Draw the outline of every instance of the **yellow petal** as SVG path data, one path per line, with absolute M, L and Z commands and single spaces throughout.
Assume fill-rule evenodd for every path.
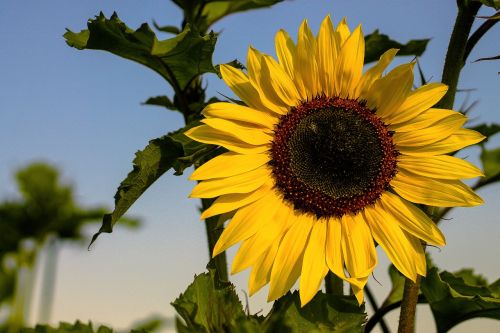
M 280 30 L 275 37 L 275 45 L 277 57 L 280 65 L 288 76 L 293 79 L 295 75 L 294 72 L 294 55 L 296 51 L 296 47 L 293 41 L 285 30 Z
M 275 125 L 278 121 L 278 119 L 275 115 L 265 112 L 260 111 L 240 105 L 232 103 L 220 102 L 209 104 L 202 112 L 206 118 L 219 118 L 232 121 L 239 121 L 248 123 L 268 129 L 273 130 Z
M 247 239 L 263 228 L 268 221 L 267 212 L 274 209 L 281 202 L 272 191 L 267 193 L 264 197 L 238 210 L 226 228 L 225 228 L 215 246 L 213 252 L 213 257 L 214 257 L 240 241 Z
M 341 47 L 350 35 L 350 31 L 348 26 L 347 23 L 346 18 L 345 16 L 337 26 L 336 32 L 338 33 L 338 39 L 339 37 L 338 43 Z
M 263 54 L 257 50 L 250 46 L 247 55 L 247 69 L 248 75 L 252 83 L 256 86 L 258 90 L 262 91 L 260 84 L 262 65 L 261 66 Z
M 343 98 L 355 98 L 356 89 L 362 74 L 365 48 L 363 33 L 360 26 L 358 26 L 345 42 L 342 46 L 335 69 L 335 89 L 337 95 Z
M 248 77 L 241 71 L 231 66 L 224 64 L 220 65 L 220 71 L 223 79 L 232 91 L 246 104 L 250 107 L 259 110 L 266 110 L 280 114 L 286 113 L 286 109 L 272 104 L 267 101 L 262 99 L 258 90 L 250 81 Z
M 456 157 L 446 155 L 434 156 L 430 157 L 424 156 L 418 156 L 402 155 L 398 157 L 398 168 L 402 168 L 415 174 L 438 179 L 463 179 L 484 176 L 481 170 L 479 169 L 471 163 Z
M 335 82 L 334 75 L 334 70 L 337 59 L 340 52 L 340 45 L 337 44 L 337 40 L 341 37 L 336 38 L 337 32 L 335 31 L 329 15 L 323 20 L 317 38 L 317 56 L 318 70 L 320 79 L 321 89 L 328 96 L 333 96 L 334 92 L 334 86 Z
M 300 289 L 299 289 L 301 304 L 302 307 L 311 300 L 317 292 L 322 282 L 328 271 L 328 267 L 326 264 L 325 252 L 327 229 L 327 221 L 315 221 L 305 250 L 302 267 L 300 278 Z
M 394 142 L 396 143 L 396 147 L 400 145 L 405 146 L 414 146 L 418 147 L 431 144 L 444 139 L 456 132 L 466 122 L 466 118 L 457 113 L 457 114 L 447 117 L 441 121 L 429 127 L 408 132 L 396 132 L 393 137 Z
M 305 247 L 313 222 L 313 218 L 303 214 L 291 227 L 286 234 L 280 244 L 279 249 L 274 262 L 271 274 L 270 287 L 268 297 L 268 301 L 272 301 L 282 296 L 293 286 L 300 274 Z
M 352 291 L 357 300 L 359 305 L 363 304 L 364 296 L 364 292 L 363 294 L 364 287 L 368 281 L 368 277 L 365 277 L 361 278 L 353 278 L 352 281 L 351 285 Z
M 253 267 L 251 271 L 248 284 L 249 292 L 249 296 L 252 296 L 254 294 L 270 281 L 271 271 L 273 266 L 274 260 L 278 251 L 280 242 L 276 240 L 271 246 L 268 250 L 264 252 L 256 263 Z
M 201 214 L 200 219 L 204 219 L 224 213 L 233 211 L 237 209 L 253 202 L 261 198 L 265 195 L 272 190 L 272 180 L 264 183 L 261 187 L 252 192 L 246 193 L 235 193 L 223 195 L 217 198 L 213 204 Z
M 336 275 L 342 279 L 346 281 L 352 285 L 356 285 L 357 287 L 362 289 L 366 283 L 367 279 L 351 277 L 347 277 L 344 272 L 344 256 L 342 252 L 342 238 L 344 237 L 342 229 L 342 223 L 340 219 L 334 218 L 330 218 L 328 221 L 327 231 L 326 248 L 326 262 L 329 269 Z
M 382 74 L 387 67 L 392 61 L 399 49 L 390 49 L 380 56 L 378 63 L 365 72 L 362 76 L 356 90 L 355 96 L 359 96 L 361 99 L 366 100 L 368 91 L 376 79 L 381 78 Z
M 344 261 L 342 253 L 342 224 L 340 220 L 335 218 L 330 218 L 328 222 L 327 230 L 328 234 L 326 242 L 326 261 L 328 266 L 331 271 L 341 278 L 345 278 L 344 269 Z
M 460 128 L 455 133 L 444 139 L 431 144 L 417 147 L 415 146 L 407 146 L 399 145 L 397 150 L 404 154 L 421 156 L 426 155 L 438 155 L 450 153 L 463 148 L 477 143 L 483 141 L 485 137 L 478 132 L 468 129 Z
M 268 99 L 276 105 L 285 106 L 283 107 L 295 106 L 299 100 L 299 96 L 297 90 L 293 81 L 277 63 L 272 57 L 267 56 L 263 56 L 262 64 L 261 85 L 263 91 Z
M 417 276 L 416 264 L 415 263 L 418 258 L 418 254 L 417 250 L 413 248 L 411 243 L 401 229 L 394 217 L 383 209 L 381 205 L 376 204 L 373 208 L 369 206 L 364 209 L 365 218 L 369 225 L 374 239 L 384 250 L 391 261 L 401 273 L 411 280 L 415 281 Z
M 380 202 L 383 208 L 393 216 L 399 224 L 400 227 L 409 233 L 431 245 L 440 246 L 444 246 L 446 242 L 444 236 L 433 221 L 423 212 L 418 208 L 409 202 L 402 198 L 389 192 L 386 192 L 381 195 Z
M 426 264 L 425 250 L 421 241 L 416 237 L 409 233 L 404 230 L 403 231 L 410 243 L 411 243 L 412 247 L 416 252 L 416 256 L 414 257 L 415 261 L 414 261 L 416 268 L 417 274 L 422 276 L 426 276 L 427 269 Z
M 457 180 L 438 180 L 422 177 L 400 169 L 390 184 L 399 195 L 412 202 L 417 203 L 440 207 L 471 206 L 476 206 L 482 204 L 483 200 L 478 196 L 466 185 L 462 182 Z
M 463 114 L 455 111 L 446 109 L 442 109 L 430 108 L 409 121 L 404 122 L 396 124 L 389 124 L 389 129 L 396 132 L 408 132 L 425 128 L 429 127 L 437 123 L 450 116 L 458 117 L 459 116 L 466 118 Z
M 371 86 L 367 94 L 367 104 L 369 108 L 375 108 L 377 113 L 385 122 L 392 123 L 389 120 L 395 112 L 405 100 L 409 93 L 413 82 L 413 69 L 414 63 L 397 66 L 385 76 L 375 81 Z
M 256 154 L 263 153 L 269 150 L 268 145 L 252 145 L 241 140 L 241 139 L 226 132 L 213 129 L 207 125 L 202 125 L 190 129 L 184 133 L 188 137 L 196 141 L 214 145 L 221 146 L 231 151 L 243 154 Z
M 342 224 L 342 250 L 344 257 L 346 267 L 351 277 L 359 278 L 360 277 L 365 277 L 372 273 L 373 270 L 377 263 L 377 258 L 371 233 L 361 214 L 355 215 L 344 215 L 341 220 Z
M 282 220 L 278 220 L 276 217 L 277 212 L 282 205 L 276 205 L 275 207 L 271 207 L 266 216 L 267 222 L 261 227 L 263 228 L 249 238 L 243 241 L 232 262 L 231 274 L 237 273 L 253 265 L 261 256 L 276 240 L 281 235 L 286 222 Z
M 401 123 L 410 120 L 433 106 L 446 94 L 448 87 L 441 83 L 431 83 L 425 85 L 410 93 L 409 95 L 396 112 L 394 112 L 388 120 L 389 123 Z
M 190 196 L 194 198 L 213 198 L 221 195 L 233 193 L 248 193 L 253 191 L 260 187 L 271 177 L 270 170 L 265 167 L 260 167 L 260 168 L 241 174 L 225 178 L 206 180 L 201 182 L 194 187 Z
M 294 67 L 296 74 L 295 80 L 299 87 L 299 91 L 305 91 L 306 97 L 310 99 L 315 97 L 319 92 L 319 79 L 317 63 L 315 55 L 316 55 L 316 40 L 307 23 L 307 20 L 304 20 L 299 28 L 297 46 L 294 61 Z
M 266 145 L 272 141 L 272 136 L 258 128 L 251 126 L 242 126 L 231 121 L 226 120 L 218 118 L 206 118 L 201 121 L 210 127 L 216 130 L 230 134 L 235 136 L 242 141 L 252 145 Z
M 218 178 L 223 178 L 240 174 L 256 169 L 267 163 L 270 159 L 270 155 L 266 154 L 245 155 L 232 152 L 227 152 L 213 158 L 195 170 L 189 178 L 191 180 L 202 180 Z

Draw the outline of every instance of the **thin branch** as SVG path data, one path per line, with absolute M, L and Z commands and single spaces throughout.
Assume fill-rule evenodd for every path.
M 368 286 L 365 287 L 365 292 L 369 302 L 375 313 L 379 311 L 380 309 L 376 300 L 373 294 Z M 391 332 L 384 318 L 380 318 L 380 326 L 383 333 L 389 333 Z

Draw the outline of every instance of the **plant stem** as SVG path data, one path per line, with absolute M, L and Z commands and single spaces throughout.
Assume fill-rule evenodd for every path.
M 370 318 L 365 326 L 365 333 L 369 333 L 383 318 L 386 314 L 400 307 L 402 303 L 402 301 L 397 301 L 399 302 L 392 303 L 379 309 L 379 310 L 375 312 L 373 316 Z M 417 304 L 426 304 L 427 302 L 424 296 L 420 294 L 417 300 Z
M 325 287 L 326 293 L 336 295 L 344 295 L 344 293 L 343 289 L 344 285 L 343 280 L 334 274 L 330 271 L 329 271 L 325 278 Z
M 217 275 L 220 281 L 228 281 L 228 275 L 226 253 L 224 252 L 212 258 L 212 254 L 216 243 L 220 236 L 224 228 L 218 226 L 218 217 L 212 217 L 205 220 L 208 247 L 210 260 L 208 266 L 213 265 L 216 269 Z M 202 206 L 203 210 L 207 209 L 211 204 L 213 200 L 207 199 L 202 199 Z
M 413 333 L 415 320 L 416 307 L 418 300 L 418 296 L 421 277 L 418 274 L 415 283 L 406 277 L 405 282 L 399 322 L 398 333 Z
M 464 65 L 465 50 L 469 34 L 476 14 L 481 6 L 481 2 L 458 0 L 458 11 L 453 30 L 448 47 L 441 81 L 449 87 L 446 94 L 437 105 L 438 108 L 452 109 L 453 108 L 455 96 L 461 70 Z
M 446 94 L 437 105 L 438 108 L 451 109 L 453 108 L 455 97 L 461 70 L 465 64 L 464 59 L 467 42 L 475 17 L 482 3 L 465 0 L 457 0 L 458 11 L 448 48 L 445 60 L 442 77 L 442 83 L 448 85 L 448 90 Z M 418 299 L 420 280 L 420 276 L 417 276 L 416 282 L 406 279 L 401 307 L 400 320 L 399 322 L 398 333 L 414 333 L 414 327 L 416 307 Z

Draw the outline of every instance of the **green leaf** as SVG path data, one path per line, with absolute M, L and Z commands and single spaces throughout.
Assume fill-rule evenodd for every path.
M 500 0 L 477 0 L 475 1 L 479 1 L 485 5 L 489 7 L 491 7 L 495 9 L 499 9 L 500 7 Z
M 196 276 L 193 283 L 172 303 L 173 306 L 185 322 L 177 321 L 177 328 L 179 332 L 233 332 L 229 328 L 237 326 L 236 321 L 240 318 L 246 317 L 239 299 L 232 284 L 228 282 L 221 282 L 216 279 L 214 270 L 209 270 L 209 272 Z
M 55 328 L 48 325 L 38 325 L 34 328 L 22 328 L 19 333 L 113 333 L 113 330 L 109 328 L 104 326 L 100 326 L 97 330 L 98 331 L 94 330 L 92 324 L 89 322 L 88 324 L 84 324 L 79 321 L 77 321 L 73 324 L 62 322 L 59 325 L 59 327 Z
M 149 105 L 165 107 L 166 108 L 173 111 L 179 111 L 177 107 L 174 104 L 167 96 L 163 95 L 159 96 L 157 96 L 148 98 L 143 104 L 144 105 Z
M 177 34 L 181 33 L 181 31 L 178 27 L 169 25 L 165 26 L 160 26 L 154 21 L 153 20 L 153 25 L 157 30 L 168 33 L 177 35 Z
M 209 268 L 209 272 L 196 276 L 192 284 L 172 304 L 183 320 L 177 319 L 177 331 L 193 333 L 206 332 L 232 332 L 237 333 L 284 332 L 297 333 L 308 332 L 319 333 L 323 332 L 346 333 L 363 332 L 363 325 L 366 320 L 365 307 L 360 307 L 353 296 L 337 296 L 318 293 L 309 304 L 301 308 L 298 292 L 289 293 L 275 302 L 272 309 L 266 317 L 255 315 L 247 315 L 243 310 L 242 305 L 235 292 L 233 284 L 226 282 L 220 282 L 215 275 L 215 270 Z
M 405 277 L 396 269 L 394 265 L 390 265 L 388 270 L 391 282 L 392 282 L 392 286 L 391 290 L 381 306 L 383 308 L 388 306 L 394 303 L 401 301 L 403 297 L 404 286 L 405 282 Z
M 405 44 L 402 44 L 396 41 L 392 40 L 386 34 L 380 34 L 378 29 L 365 37 L 365 64 L 373 61 L 377 61 L 384 52 L 392 48 L 398 48 L 399 50 L 397 54 L 399 56 L 421 56 L 425 50 L 430 39 L 412 40 Z
M 142 64 L 154 70 L 164 78 L 177 90 L 182 90 L 197 76 L 206 73 L 214 73 L 215 71 L 211 60 L 216 41 L 216 35 L 212 33 L 202 36 L 199 32 L 187 25 L 183 31 L 173 38 L 159 41 L 154 33 L 147 24 L 143 24 L 135 31 L 126 26 L 115 13 L 108 19 L 101 13 L 95 19 L 89 20 L 87 30 L 76 33 L 69 30 L 64 34 L 67 44 L 78 49 L 91 49 L 107 51 L 122 57 Z
M 366 321 L 366 314 L 364 311 L 364 306 L 359 306 L 357 300 L 352 296 L 339 296 L 327 294 L 320 292 L 305 306 L 301 309 L 298 291 L 293 294 L 289 293 L 275 302 L 271 311 L 266 320 L 273 317 L 281 319 L 285 325 L 289 327 L 290 331 L 294 333 L 307 332 L 313 332 L 318 333 L 323 332 L 352 333 L 364 331 L 364 325 Z
M 186 22 L 196 26 L 201 31 L 207 31 L 211 25 L 224 17 L 236 13 L 256 9 L 269 7 L 275 4 L 284 1 L 282 0 L 212 0 L 208 1 L 198 0 L 191 1 L 173 0 L 173 2 L 182 9 L 183 9 Z
M 115 195 L 115 207 L 112 213 L 104 215 L 100 229 L 92 238 L 90 245 L 94 242 L 101 233 L 111 233 L 114 225 L 125 213 L 140 196 L 159 178 L 167 171 L 174 167 L 176 175 L 181 175 L 184 169 L 201 159 L 213 151 L 216 147 L 191 140 L 183 134 L 188 129 L 198 124 L 193 122 L 192 124 L 159 138 L 150 141 L 148 145 L 141 151 L 138 151 L 133 162 L 133 169 L 121 183 Z
M 275 4 L 284 1 L 282 0 L 224 0 L 220 1 L 212 1 L 206 4 L 203 9 L 202 16 L 204 18 L 205 22 L 207 28 L 219 20 L 226 16 L 239 12 L 256 9 L 270 7 Z
M 492 123 L 490 124 L 482 124 L 469 128 L 476 131 L 477 131 L 486 137 L 486 139 L 483 143 L 494 135 L 500 132 L 500 124 Z
M 497 292 L 499 282 L 488 285 L 484 278 L 473 274 L 472 270 L 463 270 L 453 274 L 445 271 L 439 274 L 437 268 L 433 267 L 427 272 L 427 277 L 422 280 L 421 290 L 429 303 L 436 323 L 438 333 L 446 332 L 456 325 L 467 320 L 480 317 L 500 320 L 500 299 Z
M 482 181 L 496 177 L 500 176 L 500 148 L 493 149 L 489 150 L 490 149 L 483 148 L 480 155 L 483 166 L 483 171 L 485 175 L 485 179 Z

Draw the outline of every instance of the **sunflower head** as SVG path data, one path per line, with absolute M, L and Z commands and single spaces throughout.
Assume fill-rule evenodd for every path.
M 228 151 L 202 165 L 191 175 L 191 179 L 200 181 L 190 196 L 201 198 L 217 198 L 209 209 L 203 212 L 202 218 L 224 214 L 230 221 L 213 250 L 215 255 L 240 242 L 240 247 L 233 261 L 232 274 L 250 267 L 249 292 L 253 294 L 265 285 L 270 284 L 268 300 L 274 300 L 285 294 L 300 277 L 300 298 L 303 306 L 314 297 L 328 271 L 350 283 L 359 303 L 363 301 L 363 289 L 377 262 L 374 243 L 379 244 L 399 271 L 412 280 L 427 272 L 422 242 L 440 246 L 445 244 L 444 237 L 433 221 L 414 204 L 442 207 L 479 205 L 483 201 L 460 179 L 481 176 L 482 172 L 470 163 L 448 154 L 484 139 L 478 132 L 462 128 L 467 118 L 456 111 L 432 108 L 447 92 L 447 86 L 434 82 L 413 90 L 413 63 L 398 66 L 383 75 L 396 54 L 396 48 L 386 51 L 377 63 L 363 73 L 364 41 L 360 25 L 351 32 L 344 18 L 335 28 L 327 15 L 315 37 L 304 20 L 299 30 L 296 44 L 284 30 L 277 32 L 275 40 L 277 60 L 252 48 L 248 51 L 247 74 L 228 65 L 221 65 L 222 78 L 246 106 L 223 102 L 210 104 L 204 110 L 203 125 L 191 129 L 185 134 L 196 141 L 225 147 Z

